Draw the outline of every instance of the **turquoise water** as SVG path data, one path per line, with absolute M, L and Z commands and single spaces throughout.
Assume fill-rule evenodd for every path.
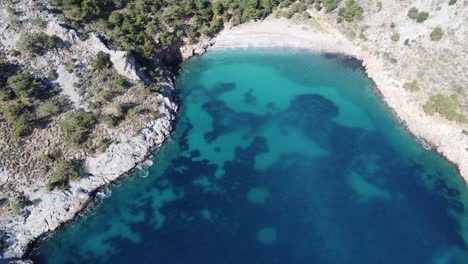
M 466 220 L 467 191 L 453 166 L 431 151 L 424 150 L 394 119 L 379 100 L 357 62 L 349 59 L 302 52 L 282 51 L 236 51 L 232 52 L 212 52 L 183 64 L 178 81 L 181 110 L 175 134 L 156 154 L 153 166 L 138 169 L 129 176 L 107 190 L 108 197 L 99 199 L 96 206 L 75 222 L 41 242 L 32 254 L 36 263 L 325 263 L 416 263 L 457 264 L 468 263 Z

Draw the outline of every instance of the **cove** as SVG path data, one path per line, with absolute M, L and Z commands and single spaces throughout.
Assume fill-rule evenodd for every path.
M 454 167 L 434 152 L 425 150 L 394 118 L 372 89 L 372 84 L 362 71 L 359 62 L 337 56 L 295 51 L 240 50 L 236 51 L 212 51 L 201 57 L 194 58 L 182 64 L 177 83 L 181 106 L 175 134 L 154 156 L 154 165 L 139 168 L 104 192 L 106 196 L 74 222 L 40 242 L 31 254 L 36 263 L 339 263 L 424 263 L 449 264 L 468 263 L 467 190 Z

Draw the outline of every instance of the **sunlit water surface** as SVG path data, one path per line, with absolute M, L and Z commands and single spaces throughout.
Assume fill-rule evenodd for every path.
M 178 81 L 181 110 L 176 130 L 173 136 L 154 157 L 154 165 L 137 170 L 118 184 L 109 188 L 110 195 L 74 223 L 41 242 L 33 254 L 38 263 L 263 263 L 360 263 L 409 263 L 468 264 L 468 249 L 465 243 L 467 191 L 453 167 L 433 152 L 424 150 L 395 120 L 372 90 L 371 83 L 363 73 L 356 61 L 302 52 L 258 51 L 212 52 L 183 64 Z

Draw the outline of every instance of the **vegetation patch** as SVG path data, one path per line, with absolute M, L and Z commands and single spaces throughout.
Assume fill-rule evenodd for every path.
M 21 52 L 38 54 L 39 55 L 43 55 L 48 49 L 52 49 L 60 47 L 61 43 L 60 37 L 53 36 L 49 36 L 44 33 L 45 32 L 41 32 L 36 34 L 25 34 L 21 36 L 18 46 Z
M 49 118 L 59 113 L 63 106 L 61 98 L 56 96 L 54 91 L 48 87 L 44 86 L 40 80 L 31 74 L 26 72 L 16 72 L 13 65 L 9 65 L 0 61 L 0 113 L 8 122 L 12 128 L 12 139 L 17 141 L 21 138 L 30 134 L 37 126 L 37 121 L 40 119 L 45 122 L 45 118 Z
M 400 34 L 398 32 L 394 32 L 391 36 L 391 40 L 394 42 L 398 42 L 400 39 Z
M 420 89 L 419 85 L 418 84 L 417 80 L 414 80 L 410 82 L 406 82 L 403 86 L 403 88 L 409 91 L 414 92 L 419 91 Z
M 46 184 L 45 189 L 48 191 L 52 191 L 57 188 L 57 189 L 64 190 L 68 189 L 70 187 L 69 182 L 72 181 L 77 181 L 81 179 L 82 165 L 80 162 L 74 161 L 62 160 L 57 163 L 56 168 L 54 172 L 54 180 Z
M 428 19 L 429 15 L 429 13 L 424 11 L 419 12 L 419 11 L 417 8 L 413 7 L 408 11 L 407 15 L 410 19 L 414 20 L 419 23 L 423 23 L 424 21 Z
M 346 3 L 345 7 L 339 9 L 338 16 L 343 17 L 345 21 L 351 22 L 355 20 L 360 21 L 363 17 L 363 9 L 359 6 L 355 0 L 348 0 Z
M 392 54 L 388 52 L 384 52 L 383 54 L 383 58 L 393 64 L 397 63 L 399 61 L 391 55 Z
M 459 99 L 457 94 L 447 95 L 438 94 L 438 95 L 431 96 L 429 100 L 424 104 L 423 109 L 426 114 L 431 115 L 438 113 L 446 118 L 446 119 L 463 123 L 467 123 L 468 119 L 463 114 L 459 112 Z
M 69 114 L 64 118 L 60 124 L 60 128 L 64 134 L 67 142 L 79 145 L 85 141 L 86 137 L 90 131 L 95 122 L 94 116 L 88 113 L 83 110 L 79 110 L 79 111 Z
M 441 26 L 436 26 L 433 30 L 430 35 L 431 40 L 434 41 L 440 41 L 442 38 L 444 34 L 444 31 Z
M 94 68 L 100 70 L 102 70 L 106 68 L 109 68 L 113 65 L 112 64 L 110 60 L 110 55 L 101 51 L 97 54 L 94 64 Z

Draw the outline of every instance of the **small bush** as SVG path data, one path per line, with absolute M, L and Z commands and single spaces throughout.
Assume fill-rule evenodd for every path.
M 449 120 L 465 123 L 467 123 L 468 119 L 463 114 L 459 112 L 459 100 L 457 94 L 453 94 L 449 96 L 439 94 L 437 95 L 431 96 L 429 100 L 424 104 L 423 109 L 426 114 L 430 115 L 434 115 L 434 113 L 438 113 L 443 116 Z
M 409 91 L 413 92 L 421 90 L 420 89 L 419 85 L 418 87 L 418 82 L 415 80 L 414 80 L 410 82 L 406 82 L 403 86 L 403 88 L 404 88 Z
M 59 161 L 54 172 L 54 180 L 46 184 L 45 189 L 48 191 L 52 191 L 57 188 L 61 190 L 65 190 L 70 187 L 69 182 L 72 181 L 77 181 L 81 179 L 80 175 L 82 170 L 81 165 L 71 161 L 65 160 L 61 160 L 63 161 Z
M 28 200 L 30 199 L 23 194 L 21 193 L 11 201 L 10 202 L 10 206 L 13 211 L 18 214 L 20 214 L 23 209 L 24 208 L 33 204 L 30 200 Z
M 440 41 L 442 38 L 444 34 L 444 32 L 441 26 L 436 26 L 433 30 L 430 35 L 431 40 L 434 41 Z
M 395 42 L 399 41 L 400 39 L 400 34 L 396 32 L 394 32 L 391 36 L 391 40 Z
M 60 45 L 60 39 L 55 36 L 48 36 L 43 32 L 36 34 L 25 34 L 20 37 L 19 43 L 19 47 L 22 52 L 28 52 L 40 55 L 42 55 L 49 49 L 58 48 Z
M 107 115 L 103 115 L 102 120 L 103 123 L 111 127 L 113 127 L 117 126 L 118 122 L 119 122 L 119 118 L 115 116 L 110 114 L 105 114 Z
M 14 93 L 18 98 L 27 98 L 31 97 L 34 93 L 36 88 L 39 86 L 39 82 L 37 80 L 32 74 L 28 73 L 18 73 L 8 78 L 8 82 L 7 80 L 8 85 Z
M 56 100 L 51 99 L 46 101 L 37 107 L 36 113 L 39 118 L 48 118 L 53 116 L 59 113 L 61 109 L 61 107 L 58 101 Z
M 325 8 L 325 12 L 328 13 L 336 9 L 341 1 L 342 0 L 322 0 L 322 6 Z
M 41 28 L 46 26 L 47 24 L 48 23 L 44 20 L 40 18 L 35 18 L 31 20 L 31 24 L 37 27 L 40 27 Z
M 60 128 L 66 137 L 66 141 L 72 143 L 76 144 L 80 144 L 84 141 L 85 137 L 89 132 L 90 128 L 94 125 L 95 119 L 92 115 L 80 109 L 78 112 L 72 113 L 65 117 L 65 118 L 60 124 Z
M 377 12 L 380 12 L 382 10 L 382 6 L 383 6 L 381 1 L 378 1 L 377 4 Z
M 340 8 L 338 12 L 338 15 L 344 18 L 346 21 L 351 22 L 355 20 L 357 20 L 358 21 L 362 19 L 363 15 L 363 9 L 357 4 L 355 0 L 348 0 L 344 8 Z
M 69 60 L 65 62 L 65 67 L 67 71 L 67 72 L 72 73 L 73 73 L 74 69 L 74 64 L 73 60 Z
M 421 12 L 417 15 L 416 22 L 421 23 L 428 19 L 429 15 L 429 13 L 427 12 Z
M 20 139 L 20 138 L 25 136 L 29 134 L 34 128 L 34 119 L 28 114 L 23 114 L 16 118 L 12 124 L 13 132 L 12 131 L 12 136 L 15 141 Z
M 101 51 L 97 54 L 94 65 L 96 69 L 101 70 L 108 68 L 112 66 L 112 64 L 110 60 L 110 55 Z
M 417 8 L 413 7 L 408 11 L 407 16 L 411 19 L 416 20 L 418 16 L 419 10 Z
M 48 77 L 52 80 L 56 80 L 58 77 L 58 75 L 56 71 L 54 70 L 50 70 L 48 73 Z
M 113 142 L 109 138 L 105 138 L 103 139 L 102 139 L 97 150 L 98 153 L 102 153 L 106 151 L 106 150 Z
M 39 157 L 39 160 L 45 164 L 52 164 L 55 160 L 55 158 L 50 154 L 44 154 Z
M 15 119 L 19 118 L 25 111 L 25 107 L 21 102 L 17 101 L 11 101 L 13 102 L 9 102 L 6 104 L 2 105 L 1 110 L 2 115 L 6 118 L 9 123 L 13 123 Z
M 398 62 L 396 58 L 395 58 L 388 52 L 384 52 L 383 54 L 383 58 L 393 64 L 397 63 Z
M 16 10 L 10 6 L 9 5 L 6 9 L 7 13 L 11 15 L 15 15 L 16 14 Z
M 448 4 L 449 6 L 450 4 L 450 6 L 455 4 L 457 1 L 458 0 L 450 0 Z

